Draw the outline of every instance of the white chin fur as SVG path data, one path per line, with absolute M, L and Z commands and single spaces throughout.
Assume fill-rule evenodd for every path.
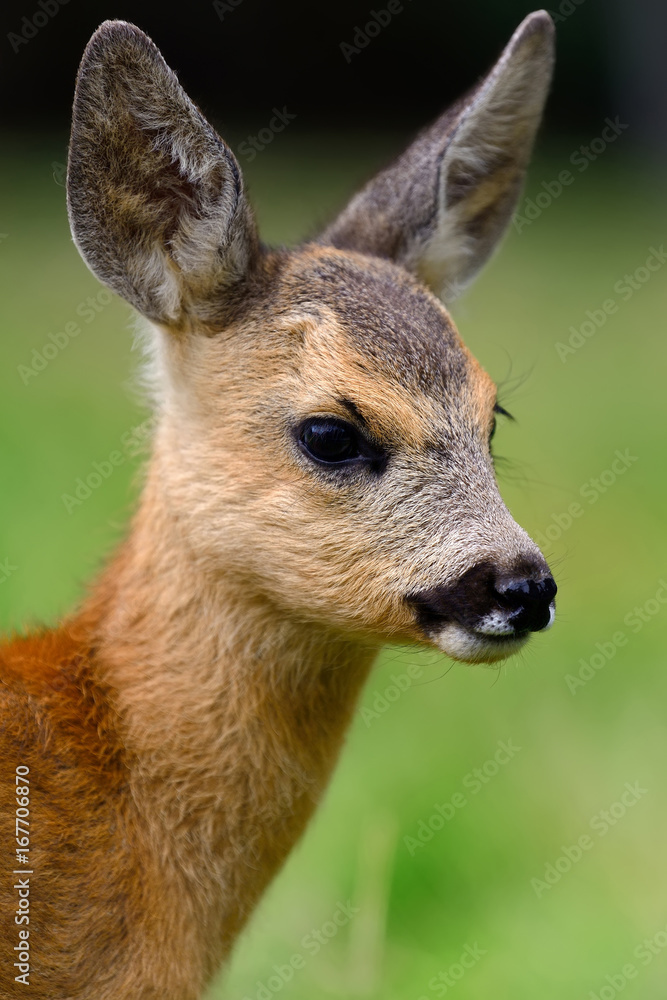
M 513 639 L 504 633 L 488 634 L 482 634 L 464 629 L 459 626 L 451 624 L 444 627 L 440 632 L 433 636 L 434 644 L 452 658 L 459 661 L 471 663 L 493 663 L 506 658 L 515 653 L 524 646 L 530 634 L 524 634 Z

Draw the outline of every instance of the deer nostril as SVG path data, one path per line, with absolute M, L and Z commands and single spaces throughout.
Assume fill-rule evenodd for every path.
M 550 602 L 555 598 L 557 592 L 557 586 L 552 576 L 548 576 L 538 584 L 542 591 L 542 597 Z
M 525 578 L 513 578 L 496 581 L 494 585 L 495 594 L 500 605 L 514 612 L 512 620 L 516 629 L 527 631 L 538 631 L 546 627 L 551 621 L 551 604 L 557 592 L 556 583 L 550 575 L 540 580 Z

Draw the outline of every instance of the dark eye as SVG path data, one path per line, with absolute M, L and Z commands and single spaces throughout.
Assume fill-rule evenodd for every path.
M 306 453 L 312 458 L 319 462 L 329 464 L 339 464 L 349 462 L 362 457 L 362 449 L 359 434 L 353 426 L 344 421 L 333 418 L 311 418 L 301 426 L 298 437 L 299 442 Z

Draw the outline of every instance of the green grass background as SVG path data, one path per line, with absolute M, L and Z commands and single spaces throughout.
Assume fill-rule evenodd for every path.
M 422 675 L 387 711 L 371 721 L 358 716 L 330 790 L 314 822 L 259 908 L 211 998 L 266 998 L 260 987 L 298 952 L 306 962 L 274 995 L 297 1000 L 334 996 L 413 1000 L 453 994 L 460 1000 L 556 1000 L 596 997 L 626 963 L 638 971 L 621 992 L 629 999 L 664 1000 L 667 947 L 645 965 L 632 952 L 667 927 L 667 780 L 667 687 L 664 650 L 666 606 L 633 634 L 623 618 L 653 597 L 667 574 L 665 543 L 665 266 L 563 364 L 553 346 L 614 293 L 613 284 L 639 267 L 666 235 L 667 207 L 664 179 L 610 149 L 524 231 L 513 232 L 475 286 L 452 310 L 465 340 L 495 378 L 509 381 L 500 398 L 518 420 L 499 427 L 495 450 L 513 460 L 500 485 L 517 520 L 533 533 L 542 532 L 575 501 L 584 483 L 611 467 L 617 448 L 638 460 L 548 548 L 559 586 L 557 626 L 498 671 L 451 664 L 446 658 L 413 650 L 387 650 L 365 691 L 365 707 L 412 663 Z M 1 168 L 0 558 L 15 568 L 0 584 L 0 627 L 6 631 L 52 621 L 71 606 L 121 535 L 137 491 L 139 460 L 130 458 L 81 506 L 68 515 L 61 498 L 147 416 L 128 388 L 135 358 L 128 306 L 115 299 L 27 386 L 16 370 L 100 288 L 79 259 L 67 229 L 64 190 L 57 182 L 64 145 L 7 138 Z M 266 240 L 287 243 L 311 232 L 396 145 L 394 137 L 284 135 L 245 168 Z M 590 828 L 590 819 L 619 799 L 626 783 L 638 781 L 648 792 L 539 900 L 530 882 Z M 404 840 L 494 754 L 499 740 L 511 741 L 522 749 L 413 857 Z M 586 686 L 571 694 L 564 679 L 621 629 L 629 640 Z M 360 909 L 314 956 L 301 940 L 333 917 L 340 899 Z M 543 155 L 532 167 L 528 195 L 567 166 L 574 143 Z M 486 952 L 446 994 L 428 983 L 458 960 L 467 944 Z

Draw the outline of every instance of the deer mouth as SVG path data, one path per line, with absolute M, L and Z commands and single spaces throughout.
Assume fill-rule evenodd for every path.
M 453 659 L 461 662 L 472 663 L 495 663 L 507 658 L 520 651 L 527 643 L 535 631 L 546 631 L 552 627 L 555 619 L 555 603 L 551 601 L 547 622 L 539 629 L 522 628 L 512 624 L 512 616 L 505 616 L 501 612 L 495 611 L 484 617 L 475 626 L 451 621 L 429 629 L 428 636 L 430 642 Z
M 430 642 L 454 659 L 466 662 L 497 662 L 519 651 L 534 632 L 547 631 L 554 623 L 556 586 L 546 567 L 546 573 L 539 566 L 530 577 L 491 572 L 488 566 L 480 565 L 467 573 L 453 585 L 439 587 L 410 595 L 407 599 L 414 611 L 417 623 Z
M 503 660 L 520 651 L 527 643 L 531 635 L 528 631 L 499 634 L 491 634 L 456 624 L 450 623 L 430 635 L 430 641 L 439 649 L 454 660 L 467 663 L 484 663 L 491 664 Z

